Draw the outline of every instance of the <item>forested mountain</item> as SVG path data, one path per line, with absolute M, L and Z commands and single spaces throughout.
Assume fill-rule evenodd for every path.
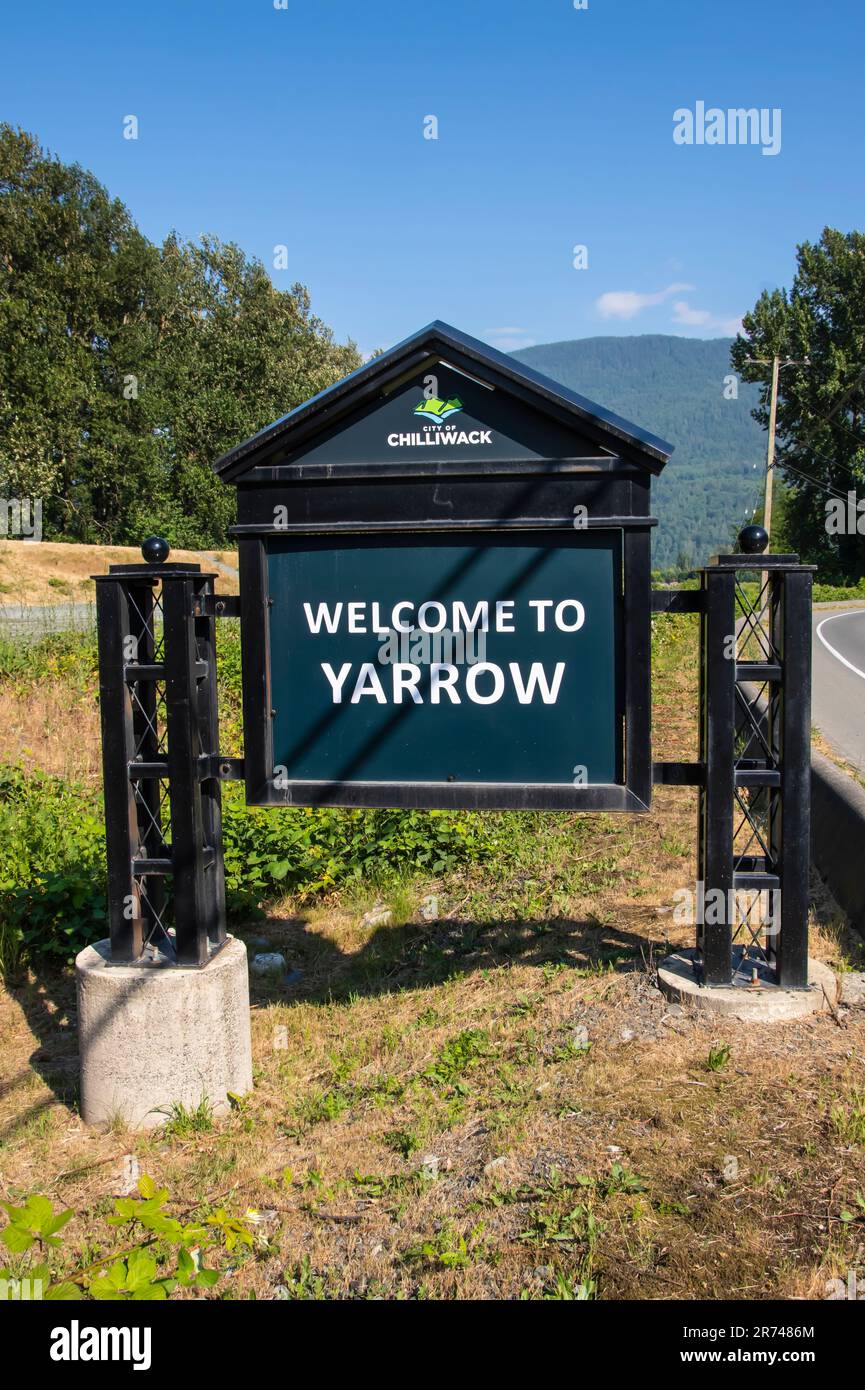
M 653 542 L 653 564 L 658 568 L 672 567 L 681 556 L 699 564 L 716 550 L 727 546 L 761 497 L 766 437 L 750 414 L 758 399 L 759 387 L 739 382 L 737 399 L 724 399 L 725 378 L 731 375 L 729 338 L 706 340 L 663 335 L 596 337 L 534 346 L 514 352 L 514 357 L 666 439 L 676 450 L 653 491 L 659 524 Z

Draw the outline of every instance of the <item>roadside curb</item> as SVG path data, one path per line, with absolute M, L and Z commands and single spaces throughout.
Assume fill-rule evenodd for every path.
M 811 797 L 812 801 L 811 830 L 812 858 L 818 871 L 827 883 L 834 897 L 849 919 L 852 926 L 865 936 L 865 796 L 865 790 L 852 778 L 848 776 L 825 756 L 812 748 Z

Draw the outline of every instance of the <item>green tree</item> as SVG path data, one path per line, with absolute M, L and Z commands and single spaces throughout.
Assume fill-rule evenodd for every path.
M 137 230 L 128 210 L 79 165 L 66 165 L 41 149 L 34 135 L 0 124 L 0 487 L 9 495 L 44 498 L 46 534 L 71 539 L 136 543 L 148 531 L 160 531 L 174 544 L 198 547 L 225 543 L 234 508 L 234 493 L 215 477 L 210 465 L 222 452 L 361 364 L 354 344 L 340 345 L 313 312 L 304 286 L 278 292 L 260 262 L 247 258 L 239 247 L 206 236 L 193 245 L 171 236 L 157 248 Z
M 742 331 L 731 348 L 732 364 L 746 380 L 760 382 L 763 388 L 754 416 L 765 428 L 768 424 L 771 365 L 749 363 L 748 358 L 771 358 L 775 352 L 802 364 L 784 367 L 780 375 L 777 427 L 777 467 L 784 472 L 787 488 L 784 500 L 785 543 L 818 566 L 826 577 L 853 584 L 865 573 L 865 538 L 859 535 L 832 535 L 826 528 L 826 505 L 831 495 L 865 495 L 865 234 L 825 228 L 818 243 L 804 243 L 797 248 L 797 270 L 791 289 L 763 293 L 752 311 L 744 316 Z
M 146 460 L 131 446 L 140 428 L 121 391 L 111 391 L 113 370 L 126 357 L 141 359 L 140 341 L 152 279 L 159 269 L 158 256 L 136 230 L 123 204 L 110 198 L 94 177 L 76 165 L 65 165 L 43 153 L 32 136 L 4 125 L 0 130 L 0 474 L 3 487 L 14 494 L 49 497 L 56 526 L 88 529 L 88 507 L 78 512 L 82 493 L 99 486 L 116 453 L 140 467 Z
M 307 289 L 297 283 L 288 291 L 276 291 L 262 263 L 248 259 L 238 247 L 207 236 L 198 245 L 180 243 L 171 236 L 161 248 L 161 263 L 170 291 L 171 312 L 161 334 L 159 355 L 160 393 L 164 400 L 164 443 L 173 485 L 155 502 L 140 498 L 142 516 L 136 519 L 136 536 L 148 529 L 184 534 L 186 545 L 202 545 L 225 536 L 234 512 L 234 492 L 218 479 L 210 466 L 220 454 L 360 365 L 360 358 L 353 345 L 337 345 L 330 330 L 312 313 Z

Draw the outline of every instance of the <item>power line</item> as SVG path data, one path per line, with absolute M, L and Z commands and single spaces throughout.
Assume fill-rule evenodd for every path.
M 776 362 L 782 367 L 793 365 L 811 366 L 810 358 L 800 360 L 790 359 L 781 359 L 777 356 L 771 359 L 748 358 L 748 363 L 773 365 L 773 377 L 771 391 L 772 407 L 770 407 L 770 435 L 774 436 L 774 423 L 772 408 L 777 406 L 778 380 Z M 860 383 L 865 381 L 865 370 L 864 368 L 826 417 L 820 414 L 818 418 L 822 424 L 831 425 L 833 416 L 843 405 Z M 850 466 L 836 459 L 831 459 L 820 451 L 812 446 L 812 453 L 832 467 L 844 469 L 857 483 L 863 481 Z M 860 436 L 841 420 L 834 423 L 849 434 L 851 438 L 865 450 L 865 436 Z M 807 444 L 816 432 L 813 428 L 805 434 L 801 442 Z M 774 437 L 770 440 L 769 456 L 774 460 Z M 767 465 L 767 474 L 774 464 L 770 461 Z
M 832 468 L 837 468 L 849 473 L 855 482 L 860 483 L 864 480 L 849 466 L 837 459 L 831 458 L 811 445 L 809 451 L 812 455 L 825 463 Z M 788 463 L 782 458 L 777 461 L 777 467 L 794 469 L 794 465 Z
M 816 486 L 832 496 L 842 500 L 846 500 L 847 495 L 807 473 L 791 464 L 781 461 L 774 467 L 779 467 L 791 471 L 808 480 Z

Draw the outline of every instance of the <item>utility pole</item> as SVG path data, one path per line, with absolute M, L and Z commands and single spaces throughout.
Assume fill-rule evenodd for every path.
M 772 358 L 746 358 L 748 364 L 772 365 L 770 400 L 770 411 L 768 431 L 766 469 L 764 492 L 764 509 L 763 526 L 771 540 L 771 531 L 773 488 L 773 473 L 775 462 L 775 445 L 779 376 L 781 368 L 793 365 L 810 365 L 810 359 L 796 359 L 782 358 L 776 352 Z M 771 546 L 767 544 L 767 553 Z
M 810 359 L 783 359 L 776 352 L 771 359 L 745 359 L 750 363 L 772 366 L 765 484 L 764 489 L 764 505 L 763 526 L 769 539 L 766 546 L 766 554 L 771 550 L 771 532 L 777 408 L 780 368 L 792 365 L 810 365 Z M 769 573 L 765 570 L 760 573 L 760 593 L 769 595 Z M 767 610 L 765 622 L 768 649 L 771 649 L 771 616 Z
M 771 525 L 773 490 L 773 474 L 775 451 L 775 442 L 780 359 L 779 355 L 775 354 L 772 359 L 772 372 L 770 410 L 768 433 L 763 525 L 770 540 L 767 546 L 767 554 L 771 543 Z

